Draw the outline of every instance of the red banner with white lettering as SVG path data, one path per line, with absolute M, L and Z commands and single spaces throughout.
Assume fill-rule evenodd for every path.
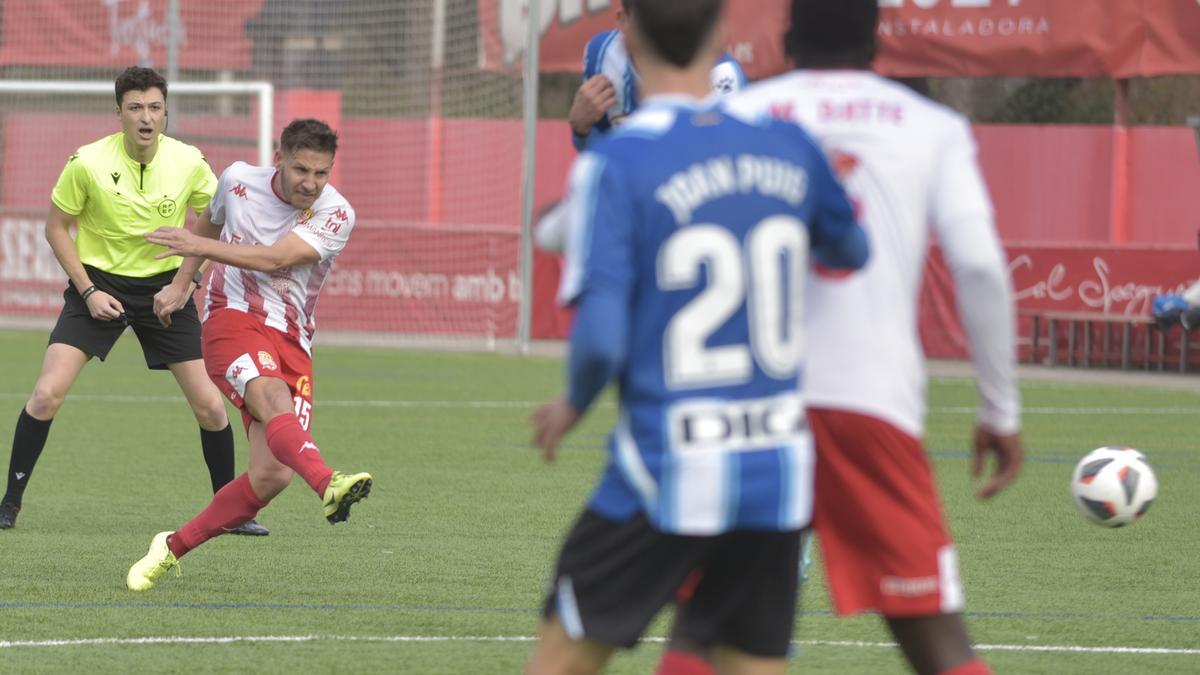
M 879 27 L 880 53 L 875 69 L 889 76 L 959 76 L 1126 77 L 1200 73 L 1200 4 L 1193 0 L 890 0 L 879 0 L 882 14 Z M 547 71 L 580 71 L 585 43 L 593 34 L 615 27 L 616 0 L 542 0 L 537 25 L 541 33 L 540 67 Z M 728 2 L 727 48 L 753 79 L 783 72 L 789 68 L 782 49 L 782 35 L 789 22 L 789 0 L 743 0 Z M 484 64 L 498 69 L 516 62 L 524 55 L 528 0 L 478 0 Z
M 7 0 L 0 4 L 0 23 L 4 27 L 0 44 L 0 65 L 106 67 L 119 69 L 140 63 L 161 67 L 166 64 L 169 29 L 167 18 L 167 0 Z M 252 45 L 246 34 L 245 22 L 259 13 L 263 0 L 242 0 L 238 2 L 180 2 L 180 67 L 186 69 L 249 69 Z
M 518 262 L 519 232 L 504 228 L 427 227 L 412 225 L 359 226 L 328 280 L 317 309 L 319 330 L 399 335 L 438 335 L 509 339 L 515 337 L 521 292 Z M 1009 246 L 1009 265 L 1018 309 L 1137 316 L 1148 316 L 1154 296 L 1180 292 L 1200 278 L 1200 252 L 1187 248 L 1035 246 Z M 0 315 L 52 318 L 60 309 L 66 278 L 43 236 L 44 218 L 32 213 L 0 212 Z M 967 355 L 967 343 L 959 321 L 953 278 L 937 250 L 931 255 L 920 300 L 920 332 L 929 356 L 956 358 Z M 570 316 L 554 304 L 561 268 L 558 257 L 539 253 L 535 260 L 532 335 L 536 339 L 562 339 L 569 334 Z
M 1009 268 L 1018 309 L 1054 312 L 1076 312 L 1128 316 L 1149 316 L 1154 296 L 1181 292 L 1200 278 L 1200 252 L 1188 247 L 1014 246 L 1008 246 Z M 928 356 L 945 358 L 966 357 L 968 344 L 959 319 L 952 275 L 940 254 L 935 249 L 927 265 L 921 298 L 919 328 Z M 1027 334 L 1027 326 L 1019 332 Z

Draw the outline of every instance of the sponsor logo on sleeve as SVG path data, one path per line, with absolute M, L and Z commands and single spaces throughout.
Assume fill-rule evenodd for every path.
M 259 351 L 257 355 L 259 363 L 264 370 L 269 370 L 273 371 L 278 369 L 276 364 L 271 354 L 265 351 Z

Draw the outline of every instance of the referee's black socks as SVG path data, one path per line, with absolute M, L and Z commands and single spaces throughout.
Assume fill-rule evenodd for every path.
M 210 431 L 200 428 L 202 448 L 204 459 L 210 474 L 213 491 L 215 493 L 234 478 L 234 440 L 231 424 L 227 424 L 225 428 L 219 431 Z
M 34 467 L 45 445 L 53 419 L 42 421 L 30 416 L 23 406 L 14 431 L 13 445 L 10 459 L 6 493 L 2 501 L 20 506 L 23 495 Z

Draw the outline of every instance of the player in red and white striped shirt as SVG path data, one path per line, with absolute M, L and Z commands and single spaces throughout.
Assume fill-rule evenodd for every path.
M 350 506 L 368 495 L 373 481 L 368 473 L 344 474 L 329 469 L 309 431 L 312 414 L 313 371 L 311 357 L 315 302 L 336 257 L 344 247 L 354 226 L 354 210 L 338 191 L 327 184 L 336 152 L 337 136 L 323 121 L 294 120 L 282 133 L 274 167 L 253 167 L 238 161 L 222 174 L 216 194 L 192 231 L 166 227 L 146 235 L 147 241 L 167 247 L 163 256 L 185 256 L 184 273 L 191 274 L 205 258 L 217 263 L 210 279 L 202 335 L 203 354 L 209 376 L 242 412 L 251 448 L 250 469 L 218 492 L 207 508 L 175 532 L 159 532 L 146 555 L 129 570 L 127 584 L 131 590 L 147 590 L 188 551 L 252 517 L 287 486 L 297 472 L 323 500 L 326 519 L 331 523 L 347 520 Z

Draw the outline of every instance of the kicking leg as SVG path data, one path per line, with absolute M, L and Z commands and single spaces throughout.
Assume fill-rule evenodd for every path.
M 348 520 L 350 505 L 367 497 L 372 486 L 372 477 L 367 473 L 347 474 L 332 471 L 326 464 L 315 441 L 296 414 L 291 390 L 282 379 L 259 376 L 246 383 L 244 398 L 247 408 L 256 420 L 263 422 L 266 442 L 275 458 L 295 471 L 323 499 L 326 518 L 331 524 Z
M 155 536 L 146 555 L 131 567 L 127 575 L 127 585 L 132 590 L 148 590 L 169 570 L 178 568 L 178 559 L 213 537 L 231 531 L 239 525 L 251 519 L 288 485 L 293 474 L 291 470 L 276 460 L 266 443 L 261 424 L 253 421 L 249 430 L 251 459 L 249 472 L 241 475 L 220 489 L 206 508 L 175 532 L 162 532 Z
M 233 432 L 227 415 L 223 397 L 206 372 L 204 362 L 200 359 L 172 363 L 167 366 L 175 378 L 186 398 L 200 427 L 202 451 L 214 493 L 234 479 L 235 461 Z M 251 518 L 229 532 L 253 536 L 267 536 L 271 531 Z

